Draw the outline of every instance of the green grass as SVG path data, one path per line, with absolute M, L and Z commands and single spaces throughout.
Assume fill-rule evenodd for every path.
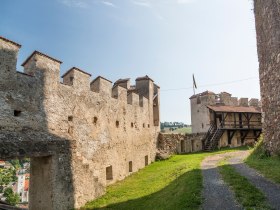
M 255 169 L 265 176 L 267 178 L 275 182 L 280 184 L 280 157 L 278 156 L 269 157 L 266 153 L 261 140 L 260 140 L 258 144 L 256 146 L 253 151 L 250 155 L 245 161 L 246 164 Z
M 182 127 L 184 128 L 179 128 L 171 132 L 172 133 L 179 133 L 177 134 L 182 133 L 180 134 L 192 133 L 192 131 L 191 127 Z
M 268 206 L 268 205 L 265 197 L 263 193 L 260 191 L 253 185 L 244 177 L 242 176 L 237 172 L 235 170 L 232 166 L 228 165 L 225 164 L 225 160 L 219 165 L 219 170 L 223 178 L 223 179 L 230 187 L 234 192 L 236 198 L 239 203 L 246 209 L 262 210 L 267 209 L 273 209 Z
M 201 161 L 208 155 L 244 149 L 244 148 L 230 149 L 226 149 L 210 153 L 198 153 L 183 155 L 176 155 L 167 160 L 156 162 L 135 173 L 124 180 L 112 185 L 107 188 L 107 193 L 97 200 L 89 202 L 83 209 L 95 209 L 134 210 L 164 210 L 199 209 L 202 201 L 201 193 L 202 187 L 202 176 L 200 166 Z

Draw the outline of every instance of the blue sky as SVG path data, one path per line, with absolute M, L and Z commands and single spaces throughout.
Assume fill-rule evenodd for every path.
M 130 78 L 134 81 L 137 76 L 149 75 L 161 88 L 161 121 L 181 121 L 190 124 L 190 112 L 189 97 L 193 94 L 192 85 L 192 74 L 194 73 L 198 87 L 197 92 L 210 90 L 218 93 L 224 91 L 229 92 L 238 97 L 260 98 L 258 75 L 258 64 L 252 0 L 125 0 L 50 0 L 46 1 L 30 0 L 1 0 L 0 15 L 0 35 L 17 42 L 23 45 L 19 54 L 18 70 L 21 70 L 20 64 L 36 49 L 62 61 L 61 74 L 73 66 L 80 68 L 92 74 L 94 78 L 99 75 L 114 81 L 120 78 Z

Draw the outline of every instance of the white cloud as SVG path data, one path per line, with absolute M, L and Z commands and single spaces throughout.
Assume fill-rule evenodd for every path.
M 87 8 L 88 4 L 87 6 L 87 3 L 81 0 L 59 0 L 59 2 L 69 7 L 74 7 L 83 8 Z
M 106 1 L 102 1 L 103 4 L 107 6 L 114 7 L 116 8 L 117 6 L 111 2 Z
M 132 0 L 132 3 L 136 5 L 146 7 L 150 7 L 148 8 L 152 7 L 152 5 L 150 1 L 148 0 Z

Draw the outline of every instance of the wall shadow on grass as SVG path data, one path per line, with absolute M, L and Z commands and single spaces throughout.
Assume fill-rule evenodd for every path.
M 80 210 L 93 210 L 91 209 L 100 210 L 106 209 L 119 210 L 155 210 L 168 210 L 172 209 L 176 210 L 189 209 L 200 209 L 203 201 L 202 195 L 203 183 L 202 170 L 198 169 L 194 169 L 177 177 L 177 178 L 164 188 L 152 194 L 142 197 L 135 199 L 117 203 L 109 204 L 105 206 L 102 204 L 102 200 L 106 200 L 106 195 L 100 198 L 95 201 L 90 202 L 84 207 Z M 235 148 L 224 148 L 220 151 L 243 150 L 248 150 L 249 148 L 245 146 Z M 107 194 L 110 200 L 115 198 L 117 199 L 119 195 L 109 195 Z M 210 155 L 219 151 L 216 150 L 208 153 Z M 196 152 L 197 155 L 205 154 L 205 152 Z M 190 155 L 194 155 L 194 153 L 190 154 L 180 154 L 183 156 Z M 205 169 L 211 173 L 214 169 Z M 102 205 L 104 207 L 96 207 Z M 99 205 L 97 204 L 99 201 Z M 149 186 L 146 187 L 149 188 Z
M 190 209 L 198 209 L 201 204 L 202 177 L 201 170 L 195 169 L 196 170 L 189 171 L 179 176 L 172 182 L 167 186 L 159 191 L 141 198 L 130 200 L 123 202 L 108 205 L 108 206 L 96 208 L 92 205 L 91 207 L 89 202 L 85 207 L 80 209 L 89 210 L 93 209 L 98 210 L 106 209 L 123 210 L 127 209 L 132 210 L 139 210 L 143 209 L 148 210 L 163 210 Z

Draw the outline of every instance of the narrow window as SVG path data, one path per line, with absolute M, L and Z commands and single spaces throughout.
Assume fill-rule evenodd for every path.
M 106 167 L 106 180 L 112 180 L 113 179 L 113 175 L 112 166 L 108 166 L 110 167 Z
M 201 104 L 201 100 L 199 96 L 197 98 L 197 104 Z
M 93 123 L 96 125 L 98 119 L 99 118 L 95 117 L 94 116 Z
M 119 121 L 116 121 L 116 126 L 118 129 L 119 125 Z
M 185 144 L 184 140 L 181 140 L 181 153 L 184 153 L 185 151 Z
M 73 116 L 68 116 L 68 121 L 73 121 Z
M 204 124 L 202 122 L 202 130 L 204 128 Z
M 70 82 L 73 82 L 74 78 L 75 77 L 70 77 Z
M 134 125 L 133 122 L 131 122 L 131 126 L 133 129 Z
M 145 158 L 145 166 L 149 165 L 148 164 L 148 155 L 146 155 Z
M 148 124 L 148 128 L 150 128 L 150 124 Z
M 145 128 L 145 123 L 143 123 L 143 128 Z
M 14 116 L 18 117 L 19 116 L 21 115 L 21 111 L 17 110 L 14 110 Z
M 129 161 L 129 172 L 130 172 L 134 171 L 132 169 L 132 161 Z

